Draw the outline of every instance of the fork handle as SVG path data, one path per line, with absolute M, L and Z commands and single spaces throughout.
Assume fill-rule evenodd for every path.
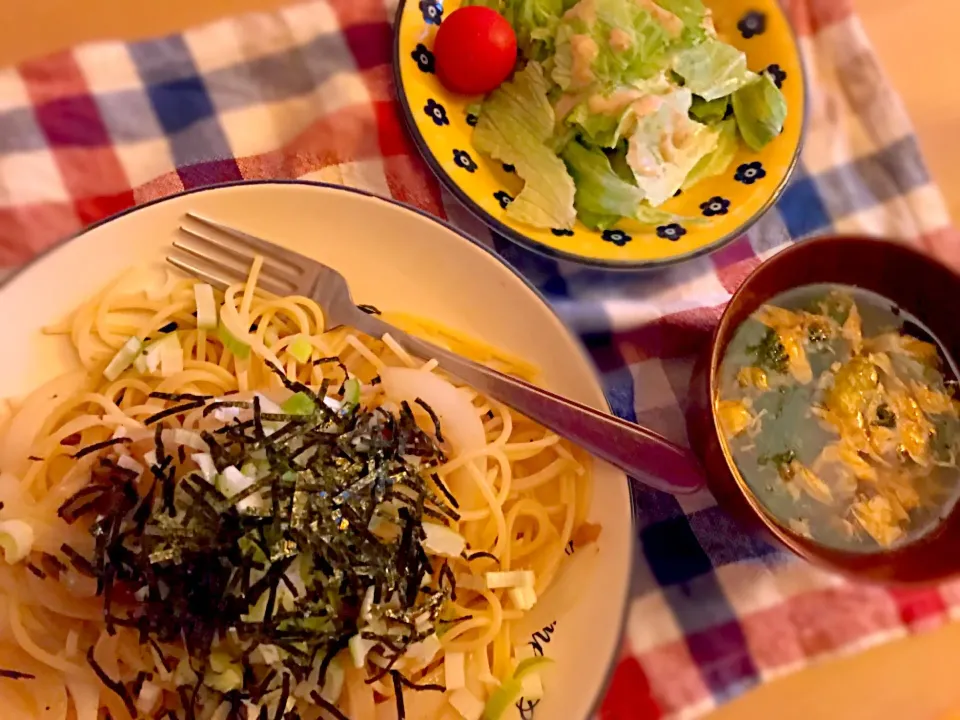
M 410 352 L 422 358 L 436 359 L 440 367 L 484 394 L 508 406 L 583 448 L 592 454 L 620 468 L 630 476 L 658 490 L 674 494 L 691 494 L 704 486 L 703 470 L 693 453 L 638 425 L 543 389 L 523 380 L 501 373 L 404 332 L 376 317 L 358 310 L 348 324 L 376 338 L 388 333 Z

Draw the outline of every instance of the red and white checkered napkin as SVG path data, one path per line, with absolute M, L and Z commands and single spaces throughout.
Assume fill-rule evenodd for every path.
M 805 151 L 794 183 L 748 236 L 714 254 L 653 275 L 612 275 L 539 258 L 495 237 L 445 193 L 417 155 L 404 129 L 394 91 L 391 66 L 393 9 L 376 0 L 329 0 L 293 6 L 276 13 L 243 16 L 154 41 L 91 44 L 0 72 L 0 268 L 14 269 L 57 241 L 118 210 L 185 189 L 239 179 L 306 178 L 355 186 L 415 205 L 454 222 L 493 247 L 541 287 L 586 342 L 602 371 L 613 409 L 685 443 L 682 409 L 693 356 L 705 341 L 731 291 L 760 260 L 803 235 L 834 231 L 889 235 L 922 244 L 960 265 L 960 245 L 950 232 L 942 200 L 926 171 L 902 106 L 883 75 L 848 0 L 793 0 L 788 3 L 808 68 L 810 107 Z M 742 533 L 706 494 L 680 501 L 636 486 L 640 549 L 623 653 L 599 716 L 612 719 L 692 717 L 764 680 L 838 653 L 847 653 L 942 622 L 960 603 L 960 584 L 907 592 L 855 585 L 788 558 Z

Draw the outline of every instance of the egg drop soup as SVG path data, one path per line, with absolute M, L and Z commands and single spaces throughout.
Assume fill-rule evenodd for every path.
M 775 296 L 739 327 L 726 350 L 721 366 L 717 411 L 731 458 L 749 489 L 779 524 L 820 544 L 847 551 L 876 552 L 914 541 L 935 529 L 954 506 L 960 484 L 960 403 L 953 398 L 957 374 L 952 360 L 919 321 L 877 294 L 843 285 L 807 285 Z

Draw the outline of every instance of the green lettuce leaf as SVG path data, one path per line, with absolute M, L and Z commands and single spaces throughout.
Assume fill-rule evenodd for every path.
M 628 106 L 614 114 L 591 112 L 587 102 L 583 102 L 573 109 L 565 119 L 566 124 L 577 126 L 581 134 L 590 144 L 602 147 L 611 148 L 615 147 L 624 133 L 630 126 L 633 120 L 633 114 Z
M 501 162 L 512 164 L 525 184 L 522 190 L 506 209 L 507 217 L 541 228 L 571 228 L 575 220 L 574 198 L 575 186 L 563 162 L 547 144 L 553 135 L 555 120 L 554 111 L 547 97 L 548 82 L 539 63 L 530 62 L 526 67 L 485 99 L 473 136 L 474 146 L 481 152 Z
M 636 179 L 627 159 L 628 143 L 625 141 L 621 141 L 613 152 L 607 155 L 612 169 L 620 178 L 631 185 L 636 186 Z
M 682 222 L 688 225 L 695 225 L 703 223 L 703 219 L 691 218 L 650 206 L 643 202 L 634 214 L 633 219 L 640 224 L 652 226 L 661 225 L 677 222 Z
M 717 144 L 719 132 L 688 117 L 692 99 L 689 90 L 682 88 L 664 97 L 658 110 L 639 119 L 636 128 L 628 140 L 627 160 L 634 173 L 638 187 L 643 191 L 645 199 L 651 206 L 656 207 L 672 197 L 684 182 L 687 176 L 702 158 L 713 151 Z
M 711 101 L 707 101 L 699 97 L 694 97 L 692 103 L 690 112 L 691 117 L 699 122 L 710 125 L 717 123 L 723 120 L 726 114 L 730 101 L 730 97 L 723 97 Z
M 682 189 L 686 190 L 702 180 L 711 177 L 723 174 L 733 161 L 739 147 L 739 141 L 736 122 L 734 118 L 729 118 L 714 126 L 718 133 L 717 143 L 714 150 L 700 159 L 683 182 Z
M 518 46 L 524 58 L 528 60 L 544 61 L 554 54 L 554 36 L 564 10 L 563 0 L 504 0 L 501 12 L 511 25 L 516 33 Z
M 679 52 L 674 56 L 672 69 L 684 79 L 684 86 L 694 94 L 708 101 L 730 95 L 754 80 L 757 76 L 748 70 L 745 53 L 716 39 L 708 39 L 702 43 Z
M 576 194 L 575 203 L 578 214 L 583 222 L 585 213 L 588 219 L 592 216 L 610 217 L 614 218 L 614 222 L 621 217 L 630 217 L 635 213 L 643 198 L 643 193 L 636 185 L 626 182 L 615 173 L 606 154 L 598 148 L 588 148 L 578 141 L 569 143 L 563 153 L 562 157 L 576 184 Z
M 627 181 L 614 168 L 614 164 L 623 163 L 615 158 L 623 153 L 615 153 L 612 158 L 598 148 L 585 147 L 581 142 L 571 142 L 564 151 L 563 158 L 576 184 L 576 197 L 575 201 L 579 219 L 590 228 L 602 230 L 611 228 L 624 217 L 646 225 L 658 225 L 684 219 L 677 215 L 651 207 L 643 202 L 643 193 L 632 180 L 632 174 Z
M 782 93 L 768 74 L 763 74 L 753 82 L 737 91 L 732 98 L 734 113 L 741 135 L 748 147 L 758 152 L 777 136 L 782 130 L 787 111 L 786 102 Z
M 621 216 L 601 213 L 595 213 L 588 210 L 578 210 L 578 218 L 584 226 L 592 230 L 602 231 L 612 228 L 622 219 Z
M 642 0 L 638 2 L 619 0 L 581 0 L 565 14 L 558 25 L 556 36 L 556 53 L 553 59 L 552 79 L 565 91 L 579 91 L 592 87 L 608 90 L 652 77 L 668 67 L 668 50 L 673 37 L 651 11 L 641 6 Z

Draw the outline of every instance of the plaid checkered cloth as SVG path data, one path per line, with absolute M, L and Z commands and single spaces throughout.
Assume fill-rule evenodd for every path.
M 960 261 L 941 197 L 927 174 L 909 120 L 881 70 L 848 0 L 794 0 L 788 3 L 809 72 L 810 118 L 802 164 L 780 202 L 746 237 L 713 254 L 655 274 L 612 274 L 549 261 L 494 236 L 440 188 L 408 139 L 394 95 L 391 69 L 393 8 L 378 0 L 331 0 L 292 6 L 278 13 L 244 16 L 157 40 L 88 45 L 0 72 L 0 266 L 11 269 L 92 222 L 137 203 L 198 186 L 250 178 L 307 178 L 355 186 L 414 205 L 446 218 L 492 246 L 540 287 L 586 342 L 601 370 L 614 411 L 686 443 L 682 409 L 692 363 L 731 293 L 760 260 L 805 235 L 835 231 L 893 236 L 924 245 L 950 261 Z M 905 591 L 858 585 L 805 565 L 742 533 L 706 493 L 679 500 L 635 484 L 639 552 L 622 656 L 599 716 L 620 719 L 697 716 L 759 683 L 826 657 L 848 652 L 939 624 L 960 604 L 960 585 Z

